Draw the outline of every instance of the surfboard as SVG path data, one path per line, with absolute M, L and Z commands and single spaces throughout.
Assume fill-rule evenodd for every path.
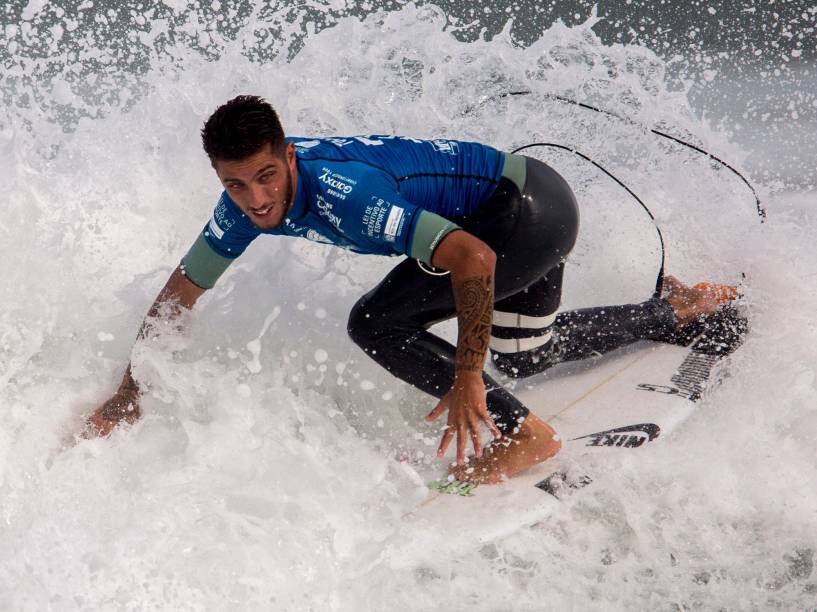
M 647 452 L 652 445 L 664 439 L 693 413 L 700 399 L 713 384 L 713 372 L 721 361 L 739 347 L 748 328 L 746 320 L 733 306 L 721 310 L 716 316 L 662 342 L 642 341 L 602 356 L 579 362 L 560 364 L 542 373 L 519 382 L 513 391 L 532 411 L 555 429 L 564 446 L 557 456 L 501 484 L 476 486 L 443 478 L 430 484 L 428 496 L 405 519 L 417 523 L 429 522 L 452 538 L 462 537 L 485 543 L 542 520 L 552 513 L 564 497 L 591 484 L 597 476 L 582 468 L 590 453 L 605 454 L 605 469 L 612 469 L 624 454 Z

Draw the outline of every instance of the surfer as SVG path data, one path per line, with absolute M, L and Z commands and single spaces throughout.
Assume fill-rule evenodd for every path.
M 256 96 L 238 96 L 217 109 L 202 128 L 202 144 L 224 189 L 209 221 L 164 286 L 148 314 L 171 317 L 191 307 L 253 240 L 262 234 L 302 237 L 368 254 L 409 256 L 354 305 L 347 324 L 350 337 L 371 357 L 392 374 L 440 400 L 425 419 L 448 418 L 437 453 L 440 458 L 456 438 L 455 478 L 477 482 L 498 482 L 554 455 L 561 445 L 555 432 L 483 370 L 488 352 L 496 368 L 510 377 L 529 376 L 560 362 L 603 353 L 641 339 L 661 339 L 698 318 L 716 312 L 724 287 L 689 287 L 667 276 L 662 297 L 639 303 L 558 313 L 565 261 L 577 238 L 579 219 L 577 203 L 569 186 L 556 171 L 536 159 L 504 153 L 486 145 L 452 140 L 425 140 L 388 136 L 313 138 L 286 137 L 273 107 Z M 118 392 L 88 418 L 89 433 L 107 436 L 118 423 L 139 419 L 139 388 L 128 366 Z M 432 324 L 457 316 L 459 336 L 455 347 L 427 330 Z M 495 439 L 484 447 L 479 425 L 485 425 Z M 466 459 L 468 441 L 473 445 L 474 456 Z

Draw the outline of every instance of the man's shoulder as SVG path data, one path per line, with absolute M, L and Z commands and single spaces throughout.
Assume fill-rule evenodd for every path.
M 318 138 L 294 137 L 287 138 L 296 146 L 299 158 L 303 160 L 313 160 L 317 159 L 340 162 L 359 162 L 377 167 L 385 167 L 442 163 L 447 164 L 454 159 L 488 156 L 497 152 L 495 148 L 483 143 L 444 138 L 424 139 L 401 135 L 374 135 L 334 136 Z
M 367 181 L 380 177 L 392 185 L 408 177 L 450 175 L 466 177 L 473 176 L 492 176 L 496 174 L 498 150 L 484 144 L 465 141 L 441 139 L 425 140 L 406 136 L 388 135 L 367 135 L 363 136 L 336 136 L 317 138 L 293 137 L 289 139 L 296 147 L 300 171 L 306 175 L 318 179 L 325 176 L 327 171 L 340 174 L 356 180 L 364 177 Z
M 353 145 L 358 137 L 328 136 L 330 137 L 288 137 L 287 140 L 295 144 L 297 152 L 300 158 L 308 159 L 319 158 L 327 158 L 340 160 L 349 159 L 355 155 L 349 145 Z
M 292 142 L 298 149 L 300 153 L 309 155 L 328 154 L 336 156 L 340 159 L 369 151 L 412 148 L 426 148 L 431 151 L 452 153 L 458 144 L 465 145 L 488 146 L 482 143 L 446 138 L 423 139 L 405 135 L 368 134 L 366 135 L 311 137 L 289 136 L 286 140 Z
M 291 139 L 297 147 L 297 152 L 299 176 L 314 188 L 329 189 L 339 189 L 348 195 L 353 187 L 364 181 L 368 183 L 379 180 L 384 180 L 389 184 L 394 184 L 394 174 L 387 161 L 380 156 L 373 156 L 370 152 L 355 146 L 350 146 L 352 138 L 342 137 L 331 137 L 329 138 Z

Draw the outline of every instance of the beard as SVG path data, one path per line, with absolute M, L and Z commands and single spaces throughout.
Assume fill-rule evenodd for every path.
M 283 196 L 279 201 L 273 203 L 273 218 L 269 220 L 259 220 L 253 219 L 253 224 L 260 229 L 272 229 L 280 227 L 283 223 L 292 206 L 294 199 L 294 193 L 292 173 L 287 163 L 286 168 L 286 178 Z
M 287 174 L 286 187 L 285 195 L 283 204 L 285 209 L 284 214 L 282 218 L 283 223 L 283 219 L 290 210 L 294 200 L 294 191 L 293 187 L 292 174 L 289 164 L 286 164 L 286 170 Z

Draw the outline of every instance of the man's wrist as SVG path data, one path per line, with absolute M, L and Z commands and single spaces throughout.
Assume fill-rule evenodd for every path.
M 130 367 L 128 367 L 122 380 L 119 389 L 118 393 L 123 394 L 138 394 L 140 390 L 138 383 L 133 379 L 131 372 Z
M 455 368 L 455 381 L 461 381 L 463 382 L 475 380 L 482 380 L 482 369 L 470 368 Z
M 102 417 L 106 420 L 116 422 L 129 417 L 136 416 L 138 417 L 140 413 L 138 405 L 135 400 L 131 401 L 127 399 L 122 398 L 118 400 L 113 399 L 105 404 L 100 411 Z

